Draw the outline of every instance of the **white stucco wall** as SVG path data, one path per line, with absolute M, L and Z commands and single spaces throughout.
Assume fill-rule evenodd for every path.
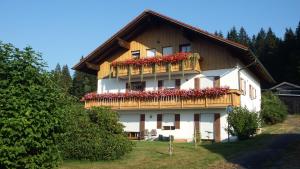
M 157 90 L 157 86 L 158 80 L 164 80 L 164 87 L 166 88 L 170 88 L 175 87 L 175 79 L 181 79 L 181 89 L 193 89 L 194 87 L 194 78 L 199 77 L 200 79 L 200 87 L 202 88 L 213 87 L 213 82 L 214 76 L 220 76 L 220 85 L 223 86 L 227 86 L 231 88 L 232 89 L 237 89 L 238 87 L 237 75 L 237 71 L 236 67 L 231 69 L 226 69 L 214 70 L 204 71 L 200 74 L 186 75 L 183 77 L 180 75 L 176 75 L 171 76 L 171 80 L 168 79 L 168 77 L 157 77 L 157 80 L 154 80 L 154 78 L 144 78 L 146 85 L 145 89 L 146 91 Z M 127 80 L 123 80 L 121 79 L 117 80 L 114 78 L 110 78 L 112 79 L 99 79 L 98 82 L 98 88 L 97 93 L 118 92 L 125 92 Z M 132 81 L 140 81 L 140 79 L 132 79 Z
M 246 81 L 246 93 L 244 96 L 242 93 L 241 98 L 241 106 L 246 107 L 251 111 L 257 112 L 261 110 L 261 89 L 259 81 L 251 72 L 246 69 L 244 69 L 240 71 L 240 77 Z M 250 85 L 255 88 L 256 92 L 256 97 L 255 99 L 251 99 L 250 96 L 250 90 L 249 85 Z
M 201 110 L 169 110 L 157 111 L 153 110 L 143 111 L 118 111 L 120 115 L 120 121 L 125 127 L 125 131 L 139 131 L 139 126 L 140 114 L 145 114 L 145 127 L 149 132 L 154 128 L 157 132 L 157 138 L 160 134 L 164 136 L 174 135 L 174 139 L 186 139 L 189 141 L 193 141 L 194 131 L 194 114 L 200 114 L 200 130 L 202 139 L 207 139 L 206 135 L 208 130 L 213 131 L 213 127 L 214 113 L 220 113 L 220 124 L 221 128 L 220 129 L 221 141 L 227 141 L 228 135 L 226 131 L 227 123 L 226 119 L 227 115 L 224 109 L 205 109 Z M 174 118 L 176 114 L 180 114 L 180 129 L 170 130 L 157 129 L 157 114 L 172 114 Z M 211 117 L 210 121 L 207 121 L 202 117 L 207 116 Z M 213 139 L 213 135 L 212 133 L 210 138 Z
M 212 130 L 213 126 L 213 122 L 211 122 L 214 113 L 220 113 L 221 133 L 221 141 L 227 141 L 228 135 L 226 131 L 227 125 L 227 115 L 224 109 L 200 109 L 198 110 L 165 110 L 125 111 L 119 111 L 120 115 L 120 121 L 125 127 L 125 131 L 133 131 L 138 132 L 139 128 L 140 114 L 145 114 L 145 127 L 149 132 L 153 129 L 157 130 L 157 136 L 161 134 L 165 136 L 174 135 L 176 139 L 187 139 L 188 141 L 192 141 L 194 133 L 194 114 L 197 113 L 201 114 L 200 129 L 202 138 L 207 139 L 207 131 Z M 156 82 L 154 79 L 149 77 L 144 79 L 146 83 L 145 91 L 157 90 L 157 80 L 164 80 L 164 87 L 175 87 L 175 79 L 181 79 L 181 89 L 194 89 L 194 78 L 200 77 L 200 87 L 202 88 L 213 87 L 213 80 L 215 76 L 220 76 L 220 86 L 227 86 L 231 89 L 239 89 L 238 70 L 243 66 L 238 66 L 230 69 L 225 69 L 202 71 L 201 74 L 186 75 L 183 77 L 180 75 L 175 76 L 173 75 L 171 80 L 168 80 L 168 77 L 157 77 Z M 259 111 L 261 103 L 261 90 L 259 80 L 251 72 L 246 69 L 240 70 L 240 77 L 246 81 L 246 95 L 241 95 L 241 106 L 245 106 L 251 111 Z M 114 93 L 119 92 L 125 92 L 125 89 L 127 80 L 118 79 L 120 80 L 113 79 L 104 79 L 98 80 L 98 93 L 103 93 L 110 92 Z M 157 122 L 157 114 L 180 114 L 180 129 L 169 130 L 156 129 Z M 250 83 L 255 88 L 257 97 L 254 99 L 250 99 L 249 88 Z M 132 81 L 139 81 L 139 79 L 132 79 Z M 206 117 L 208 122 L 204 122 Z M 213 137 L 213 133 L 209 138 Z

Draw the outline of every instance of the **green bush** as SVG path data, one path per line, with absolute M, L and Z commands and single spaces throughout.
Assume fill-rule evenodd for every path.
M 228 118 L 227 118 L 229 126 L 229 132 L 231 135 L 236 136 L 241 140 L 247 139 L 254 135 L 256 132 L 256 130 L 259 126 L 260 121 L 258 116 L 257 113 L 251 112 L 246 108 L 239 107 L 235 107 L 232 112 L 228 114 Z
M 263 93 L 262 98 L 262 103 L 261 118 L 262 118 L 264 123 L 269 124 L 276 124 L 276 123 L 284 121 L 286 119 L 287 115 L 288 114 L 286 105 L 275 95 L 270 92 L 265 92 L 267 93 Z
M 62 112 L 64 105 L 64 97 L 56 87 L 52 80 L 51 75 L 44 71 L 44 65 L 41 60 L 41 56 L 28 47 L 23 50 L 18 49 L 9 44 L 4 44 L 0 42 L 0 168 L 52 168 L 56 166 L 60 160 L 60 156 L 56 142 L 59 135 L 62 131 L 62 127 L 61 120 L 64 113 Z
M 70 108 L 70 111 L 65 121 L 66 132 L 61 143 L 61 147 L 62 153 L 65 159 L 72 159 L 99 160 L 107 160 L 118 159 L 126 153 L 132 150 L 132 144 L 123 133 L 123 126 L 118 122 L 119 118 L 117 113 L 107 108 L 103 108 L 99 107 L 88 110 L 84 110 L 82 105 L 75 105 Z

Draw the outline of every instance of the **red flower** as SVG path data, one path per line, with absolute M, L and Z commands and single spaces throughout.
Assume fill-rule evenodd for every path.
M 130 65 L 137 66 L 154 64 L 171 63 L 175 63 L 180 61 L 189 59 L 189 57 L 190 53 L 182 52 L 181 53 L 171 54 L 173 55 L 162 56 L 158 56 L 150 58 L 135 59 L 131 59 L 123 61 L 115 61 L 111 63 L 111 66 L 115 67 L 118 66 L 126 66 Z
M 106 99 L 121 99 L 132 98 L 147 99 L 151 99 L 156 98 L 161 99 L 159 98 L 174 96 L 182 98 L 193 98 L 214 97 L 218 97 L 224 95 L 228 92 L 229 88 L 227 87 L 223 87 L 219 88 L 209 88 L 198 90 L 194 89 L 190 90 L 168 89 L 163 90 L 151 91 L 134 91 L 123 93 L 108 93 L 98 94 L 94 92 L 90 93 L 88 93 L 80 100 L 83 101 L 95 99 L 101 99 L 99 100 Z

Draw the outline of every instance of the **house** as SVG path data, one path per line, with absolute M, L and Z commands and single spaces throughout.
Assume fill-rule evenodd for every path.
M 300 111 L 300 86 L 287 82 L 283 82 L 269 89 L 270 90 L 279 97 L 281 101 L 282 101 L 286 104 L 288 108 L 288 112 L 291 114 L 298 113 L 299 115 Z
M 96 93 L 89 93 L 83 98 L 86 109 L 95 106 L 109 106 L 120 113 L 120 120 L 124 125 L 129 137 L 143 139 L 162 137 L 173 135 L 176 141 L 192 141 L 195 134 L 204 139 L 219 141 L 227 140 L 228 135 L 226 131 L 227 123 L 227 106 L 245 106 L 252 111 L 259 111 L 261 103 L 261 82 L 274 83 L 273 79 L 261 63 L 248 48 L 240 44 L 227 40 L 181 22 L 153 11 L 146 10 L 118 32 L 74 66 L 76 70 L 96 75 L 98 76 L 98 88 Z

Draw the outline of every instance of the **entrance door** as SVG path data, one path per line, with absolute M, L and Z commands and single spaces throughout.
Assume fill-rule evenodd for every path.
M 200 123 L 201 139 L 206 139 L 210 140 L 214 139 L 214 114 L 212 113 L 201 113 Z

